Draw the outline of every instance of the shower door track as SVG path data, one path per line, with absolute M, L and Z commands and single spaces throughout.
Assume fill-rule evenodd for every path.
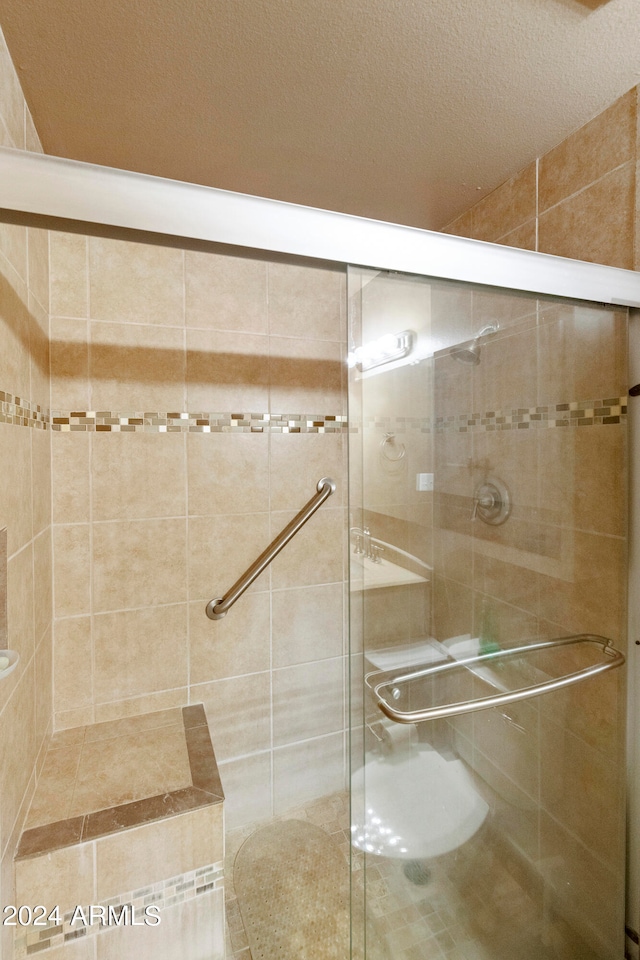
M 69 232 L 92 233 L 167 245 L 179 238 L 183 247 L 193 240 L 195 248 L 238 254 L 241 247 L 247 255 L 276 253 L 448 279 L 539 294 L 629 306 L 640 306 L 640 274 L 630 270 L 586 262 L 375 220 L 62 158 L 0 147 L 0 221 Z

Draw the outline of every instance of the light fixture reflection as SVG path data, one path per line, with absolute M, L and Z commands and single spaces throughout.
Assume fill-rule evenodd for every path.
M 375 340 L 356 348 L 349 356 L 349 366 L 355 366 L 360 372 L 366 372 L 374 368 L 403 358 L 409 355 L 414 347 L 415 339 L 415 333 L 410 329 L 397 334 L 387 334 Z

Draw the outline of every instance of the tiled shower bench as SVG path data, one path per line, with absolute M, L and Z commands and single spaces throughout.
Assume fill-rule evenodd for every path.
M 71 729 L 52 736 L 15 859 L 16 906 L 42 907 L 26 926 L 17 924 L 13 955 L 18 959 L 42 952 L 48 960 L 218 960 L 224 959 L 223 792 L 203 706 L 199 704 Z M 23 910 L 22 921 L 30 919 Z

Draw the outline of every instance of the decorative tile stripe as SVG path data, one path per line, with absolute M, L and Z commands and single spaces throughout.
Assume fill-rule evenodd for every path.
M 627 418 L 627 396 L 603 399 L 576 401 L 525 408 L 516 408 L 436 418 L 434 426 L 436 432 L 485 432 L 505 430 L 520 430 L 534 428 L 556 428 L 590 426 L 625 422 Z
M 154 433 L 185 432 L 214 433 L 339 433 L 347 430 L 347 417 L 338 415 L 294 413 L 274 414 L 250 412 L 241 413 L 201 412 L 152 412 L 128 411 L 124 412 L 102 411 L 77 411 L 65 412 L 53 411 L 51 418 L 51 428 L 56 431 L 107 432 L 150 432 Z
M 86 411 L 50 411 L 25 399 L 0 391 L 0 421 L 17 425 L 62 432 L 231 433 L 330 433 L 357 432 L 359 424 L 343 415 L 307 413 L 212 412 Z M 434 420 L 427 417 L 364 417 L 364 426 L 393 434 L 445 432 L 482 432 L 518 429 L 587 426 L 625 422 L 627 415 L 627 396 L 611 398 L 565 402 L 526 408 L 522 407 L 438 417 Z
M 0 390 L 0 422 L 9 423 L 16 425 L 31 427 L 38 429 L 46 429 L 50 421 L 49 411 L 30 401 Z
M 223 862 L 217 862 L 154 884 L 98 902 L 90 909 L 89 905 L 81 905 L 86 923 L 78 910 L 75 915 L 73 910 L 60 917 L 61 924 L 49 923 L 45 926 L 17 927 L 14 945 L 14 956 L 16 960 L 60 946 L 70 941 L 114 929 L 118 924 L 130 926 L 133 917 L 138 925 L 144 924 L 145 908 L 152 905 L 158 909 L 150 914 L 159 913 L 160 923 L 154 927 L 162 937 L 162 910 L 215 890 L 222 890 L 224 885 Z
M 627 396 L 593 400 L 575 401 L 524 408 L 513 408 L 502 410 L 493 410 L 482 413 L 466 413 L 437 418 L 399 417 L 364 417 L 364 426 L 385 433 L 404 435 L 412 431 L 424 433 L 461 432 L 484 432 L 522 429 L 588 426 L 626 422 L 627 417 Z

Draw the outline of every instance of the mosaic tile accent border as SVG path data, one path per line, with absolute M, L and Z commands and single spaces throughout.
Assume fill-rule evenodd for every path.
M 0 391 L 0 422 L 60 432 L 195 433 L 334 433 L 358 432 L 359 424 L 342 415 L 307 413 L 222 412 L 92 411 L 50 411 L 25 399 Z M 364 426 L 398 434 L 416 431 L 421 433 L 444 432 L 483 432 L 518 429 L 588 426 L 626 422 L 628 397 L 622 397 L 573 401 L 554 404 L 459 414 L 435 419 L 420 417 L 364 417 Z
M 482 414 L 474 413 L 435 419 L 435 432 L 451 431 L 456 432 L 486 432 L 502 430 L 515 430 L 535 428 L 554 428 L 590 426 L 625 422 L 627 417 L 627 397 L 617 397 L 605 399 L 574 401 L 552 405 L 489 411 Z
M 18 934 L 14 942 L 14 956 L 16 960 L 60 946 L 70 941 L 109 931 L 119 925 L 130 925 L 133 918 L 138 925 L 144 922 L 145 909 L 152 905 L 157 909 L 149 915 L 159 914 L 160 924 L 154 924 L 162 933 L 162 910 L 224 887 L 223 862 L 217 862 L 160 882 L 100 902 L 94 905 L 82 907 L 83 914 L 76 910 L 66 913 L 59 924 L 52 923 L 38 928 L 15 928 Z
M 0 422 L 9 423 L 16 425 L 31 427 L 38 429 L 47 429 L 50 420 L 49 411 L 30 401 L 0 390 Z
M 51 414 L 51 429 L 58 431 L 105 432 L 147 432 L 158 433 L 181 432 L 219 433 L 341 433 L 347 429 L 347 417 L 342 415 L 298 413 L 271 414 L 251 412 L 234 413 L 214 412 L 143 412 L 83 411 L 61 412 L 56 411 Z
M 364 426 L 380 431 L 400 435 L 415 431 L 423 433 L 464 432 L 485 432 L 522 429 L 576 427 L 623 423 L 627 420 L 627 396 L 602 399 L 575 401 L 524 408 L 514 408 L 502 410 L 493 410 L 482 413 L 467 413 L 445 417 L 437 417 L 434 422 L 429 418 L 397 417 L 379 417 L 365 418 Z

